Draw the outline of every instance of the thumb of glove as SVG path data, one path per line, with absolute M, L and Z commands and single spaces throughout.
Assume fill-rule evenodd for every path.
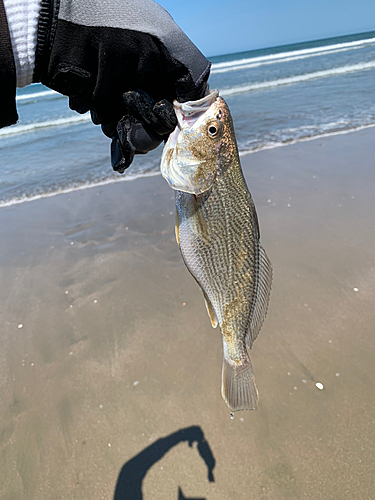
M 135 154 L 145 154 L 154 149 L 162 142 L 163 138 L 152 132 L 145 129 L 141 123 L 129 115 L 125 115 L 118 123 L 114 134 L 112 138 L 111 151 L 111 158 L 112 168 L 122 174 L 131 164 Z

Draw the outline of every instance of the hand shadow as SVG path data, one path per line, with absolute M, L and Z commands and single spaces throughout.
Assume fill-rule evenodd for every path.
M 214 482 L 213 470 L 215 466 L 215 459 L 200 427 L 198 426 L 193 426 L 179 430 L 174 433 L 159 439 L 123 465 L 118 478 L 114 495 L 114 500 L 143 500 L 142 487 L 143 480 L 148 470 L 168 452 L 171 448 L 184 441 L 187 441 L 190 447 L 197 441 L 199 454 L 206 464 L 208 471 L 208 481 Z M 185 498 L 182 493 L 181 489 L 179 489 L 179 498 Z M 205 499 L 195 499 L 199 500 Z

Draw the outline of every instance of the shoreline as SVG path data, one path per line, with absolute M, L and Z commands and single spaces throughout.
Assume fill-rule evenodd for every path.
M 348 500 L 370 499 L 375 478 L 374 361 L 375 240 L 374 211 L 375 170 L 373 166 L 375 130 L 363 130 L 352 134 L 338 135 L 243 156 L 242 167 L 258 213 L 262 243 L 273 265 L 274 278 L 268 315 L 250 354 L 260 395 L 258 411 L 237 413 L 232 421 L 220 393 L 222 350 L 220 332 L 211 328 L 202 294 L 183 263 L 174 236 L 174 193 L 160 175 L 83 190 L 0 209 L 0 307 L 2 348 L 0 352 L 0 498 L 23 500 L 65 499 L 122 500 L 127 494 L 148 500 L 182 497 L 210 500 L 264 500 L 344 498 Z
M 90 189 L 120 182 L 130 182 L 139 179 L 161 175 L 160 170 L 133 175 L 130 173 L 123 177 L 113 178 L 109 178 L 104 180 L 91 183 L 86 183 L 80 186 L 76 186 L 69 188 L 62 189 L 58 191 L 20 198 L 14 198 L 4 201 L 0 201 L 0 209 L 3 208 L 25 203 L 30 202 L 83 190 Z M 300 143 L 309 142 L 321 139 L 360 132 L 375 127 L 375 123 L 346 130 L 325 133 L 315 136 L 293 140 L 283 143 L 269 143 L 254 149 L 241 151 L 239 153 L 240 158 L 267 150 L 280 148 L 295 145 Z

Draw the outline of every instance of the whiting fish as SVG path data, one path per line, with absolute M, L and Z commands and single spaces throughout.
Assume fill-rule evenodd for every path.
M 211 323 L 215 329 L 219 324 L 222 335 L 224 356 L 222 374 L 222 396 L 231 411 L 257 409 L 258 393 L 248 351 L 257 337 L 267 311 L 272 279 L 272 266 L 260 242 L 259 226 L 254 204 L 242 173 L 231 115 L 226 102 L 219 96 L 217 91 L 213 91 L 201 100 L 184 103 L 174 103 L 178 124 L 166 143 L 162 156 L 161 167 L 162 175 L 176 192 L 176 237 L 185 265 L 202 289 Z

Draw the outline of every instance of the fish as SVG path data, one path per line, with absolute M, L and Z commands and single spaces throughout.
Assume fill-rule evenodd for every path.
M 183 103 L 173 102 L 178 124 L 165 144 L 161 160 L 161 173 L 175 192 L 176 218 L 175 233 L 184 263 L 202 290 L 208 314 L 213 328 L 220 327 L 223 345 L 223 357 L 221 394 L 231 412 L 257 409 L 259 397 L 249 352 L 260 330 L 267 312 L 272 281 L 272 265 L 260 242 L 260 233 L 257 213 L 242 171 L 231 113 L 227 104 L 217 91 L 213 90 L 200 100 Z

